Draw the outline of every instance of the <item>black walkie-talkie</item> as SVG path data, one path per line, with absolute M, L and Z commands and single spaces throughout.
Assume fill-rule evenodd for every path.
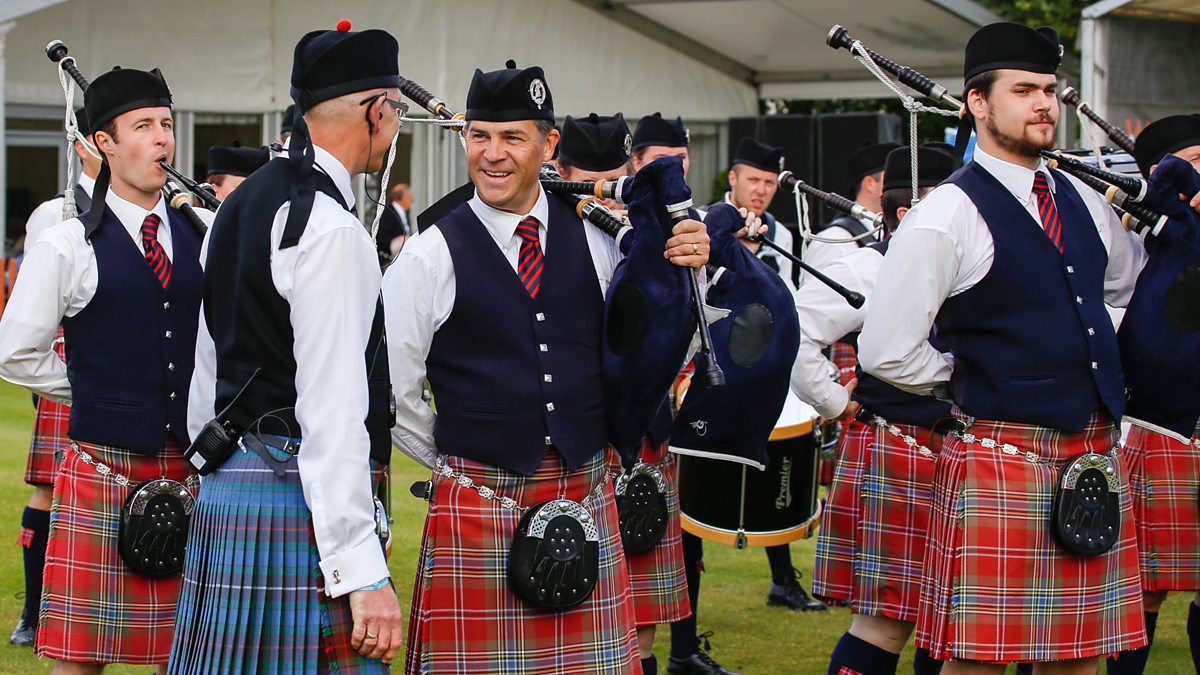
M 186 461 L 193 466 L 200 475 L 207 475 L 218 469 L 232 453 L 239 435 L 224 418 L 261 370 L 257 367 L 230 403 L 213 419 L 207 422 L 183 454 Z

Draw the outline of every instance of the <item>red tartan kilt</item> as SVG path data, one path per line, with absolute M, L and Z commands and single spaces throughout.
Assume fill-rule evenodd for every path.
M 38 396 L 36 412 L 29 453 L 24 479 L 27 484 L 50 486 L 54 484 L 58 463 L 55 451 L 64 451 L 69 443 L 68 434 L 70 407 Z M 58 358 L 65 360 L 62 328 L 59 327 L 53 345 Z
M 454 456 L 444 458 L 451 468 L 526 508 L 561 496 L 580 502 L 600 483 L 600 499 L 592 499 L 591 510 L 600 530 L 600 570 L 594 592 L 584 603 L 567 611 L 550 611 L 530 605 L 510 591 L 507 580 L 508 549 L 521 515 L 436 472 L 415 583 L 406 657 L 406 673 L 446 672 L 487 674 L 641 672 L 628 573 L 617 527 L 617 515 L 605 452 L 571 472 L 557 453 L 551 451 L 531 477 Z
M 639 457 L 640 461 L 658 466 L 667 482 L 666 500 L 668 512 L 667 530 L 662 539 L 654 549 L 640 553 L 626 555 L 637 626 L 668 624 L 690 616 L 691 610 L 688 598 L 681 539 L 677 464 L 673 454 L 669 452 L 667 443 L 655 447 L 646 439 Z M 616 453 L 612 453 L 614 460 L 613 473 L 622 471 Z
M 901 438 L 884 428 L 872 427 L 863 473 L 855 571 L 855 590 L 852 606 L 855 613 L 915 622 L 917 618 L 930 519 L 932 491 L 936 460 L 932 448 L 941 448 L 941 436 L 931 440 L 929 430 L 911 425 L 893 425 L 899 435 L 914 439 L 918 446 L 912 448 Z
M 1055 543 L 1048 526 L 1053 495 L 1061 470 L 1070 459 L 1088 451 L 1107 454 L 1116 446 L 1116 435 L 1110 418 L 1097 414 L 1082 433 L 1068 433 L 1030 425 L 979 420 L 969 430 L 976 442 L 948 435 L 937 460 L 931 524 L 916 636 L 916 646 L 929 649 L 933 658 L 999 662 L 1080 659 L 1135 649 L 1146 644 L 1131 506 L 1127 488 L 1121 494 L 1122 525 L 1117 545 L 1102 556 L 1081 557 L 1068 554 Z M 981 445 L 980 437 L 1017 446 L 1017 455 Z M 1033 452 L 1033 462 L 1024 455 Z
M 855 420 L 849 422 L 844 430 L 833 480 L 822 514 L 817 539 L 813 580 L 813 595 L 827 604 L 848 605 L 854 598 L 854 569 L 858 536 L 857 530 L 861 504 L 861 485 L 868 447 L 874 435 L 872 428 Z
M 1123 444 L 1123 453 L 1128 469 L 1138 543 L 1140 571 L 1143 589 L 1147 591 L 1200 591 L 1200 441 L 1200 432 L 1186 443 L 1130 419 L 1131 426 Z
M 856 349 L 852 346 L 841 342 L 836 342 L 831 346 L 832 356 L 832 361 L 839 371 L 839 382 L 843 387 L 852 379 L 856 377 L 857 361 Z
M 173 633 L 181 576 L 151 578 L 132 573 L 120 558 L 117 539 L 121 509 L 131 489 L 119 486 L 111 476 L 103 476 L 68 448 L 55 481 L 37 643 L 37 655 L 76 663 L 99 664 L 106 663 L 167 664 Z M 136 485 L 148 479 L 165 477 L 182 482 L 192 473 L 174 442 L 153 458 L 124 450 L 80 443 L 80 448 Z

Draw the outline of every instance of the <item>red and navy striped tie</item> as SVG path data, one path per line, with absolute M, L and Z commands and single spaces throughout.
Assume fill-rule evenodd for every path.
M 1062 225 L 1050 191 L 1048 180 L 1044 172 L 1038 171 L 1035 175 L 1033 186 L 1033 190 L 1037 198 L 1039 213 L 1045 232 L 1060 253 L 1064 253 L 1064 248 L 1062 232 Z
M 158 215 L 151 213 L 146 216 L 141 227 L 142 241 L 146 259 L 152 270 L 158 278 L 164 289 L 168 286 L 170 280 L 172 264 L 157 238 L 157 232 L 161 223 L 161 219 Z
M 540 279 L 544 266 L 543 253 L 540 245 L 539 230 L 540 222 L 534 216 L 527 216 L 517 225 L 516 232 L 522 240 L 519 253 L 518 276 L 532 298 L 536 298 L 540 288 Z

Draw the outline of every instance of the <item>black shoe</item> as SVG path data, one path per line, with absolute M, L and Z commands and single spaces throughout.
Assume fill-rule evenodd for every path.
M 36 622 L 29 622 L 24 615 L 23 615 L 13 632 L 10 639 L 10 643 L 20 646 L 30 647 L 34 645 L 36 638 L 36 633 L 37 627 Z
M 827 607 L 822 603 L 809 597 L 797 580 L 793 579 L 790 583 L 784 585 L 772 583 L 767 600 L 767 606 L 780 606 L 799 611 L 826 611 Z
M 742 673 L 727 670 L 702 651 L 685 659 L 669 658 L 667 672 L 672 675 L 742 675 Z

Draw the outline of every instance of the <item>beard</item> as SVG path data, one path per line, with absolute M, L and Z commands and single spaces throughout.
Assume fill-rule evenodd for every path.
M 1000 130 L 996 124 L 994 118 L 990 117 L 986 120 L 985 125 L 992 139 L 1002 148 L 1017 155 L 1027 157 L 1038 157 L 1041 150 L 1051 150 L 1054 146 L 1054 138 L 1053 134 L 1045 141 L 1034 140 L 1027 135 L 1015 136 Z M 1046 119 L 1037 121 L 1050 121 Z

